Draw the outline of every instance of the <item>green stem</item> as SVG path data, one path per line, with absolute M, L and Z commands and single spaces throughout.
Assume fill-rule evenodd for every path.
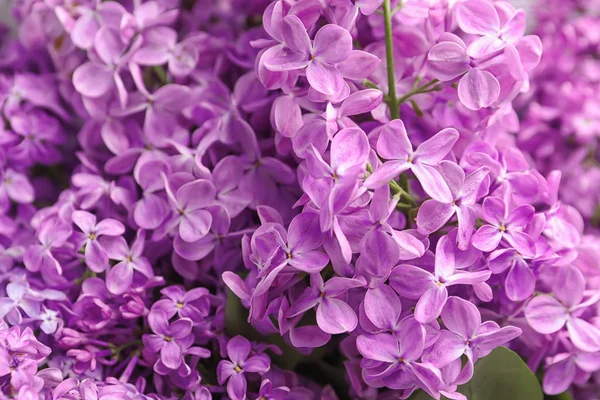
M 390 111 L 390 115 L 391 119 L 399 119 L 400 115 L 399 110 L 399 105 L 396 93 L 395 80 L 395 75 L 393 47 L 392 24 L 392 16 L 390 0 L 384 0 L 383 6 L 384 22 L 385 33 L 386 51 L 387 70 L 388 82 L 388 104 Z
M 438 87 L 430 87 L 432 86 L 439 82 L 437 79 L 434 79 L 421 86 L 414 88 L 410 91 L 397 100 L 398 104 L 399 105 L 403 103 L 407 100 L 414 95 L 438 90 Z

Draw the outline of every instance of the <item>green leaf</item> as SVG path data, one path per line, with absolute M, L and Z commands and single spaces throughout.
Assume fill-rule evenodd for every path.
M 469 400 L 543 400 L 543 393 L 540 385 L 534 374 L 517 354 L 510 350 L 504 347 L 499 347 L 486 357 L 481 359 L 476 363 L 474 375 L 470 382 L 460 387 L 459 391 L 467 396 Z
M 468 400 L 543 400 L 544 396 L 537 378 L 518 355 L 505 347 L 498 347 L 486 357 L 481 359 L 476 363 L 473 378 L 467 384 L 460 386 L 458 391 L 466 396 Z M 410 400 L 425 400 L 431 399 L 425 392 L 420 391 L 411 396 Z

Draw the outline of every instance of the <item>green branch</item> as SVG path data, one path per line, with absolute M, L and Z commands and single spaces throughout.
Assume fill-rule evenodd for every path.
M 391 119 L 399 119 L 399 104 L 396 93 L 395 80 L 395 75 L 393 47 L 392 20 L 392 12 L 390 2 L 390 0 L 384 0 L 383 6 L 386 52 L 387 71 L 388 83 L 388 90 L 387 101 L 390 111 L 390 115 Z

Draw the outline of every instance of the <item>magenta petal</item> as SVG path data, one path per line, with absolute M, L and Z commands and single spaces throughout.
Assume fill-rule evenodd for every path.
M 247 381 L 243 373 L 234 373 L 230 378 L 227 384 L 227 393 L 229 397 L 233 400 L 245 400 L 246 398 Z
M 544 392 L 549 395 L 556 395 L 566 391 L 572 383 L 575 378 L 576 372 L 576 367 L 572 359 L 568 358 L 551 365 L 546 371 L 544 375 L 543 386 Z
M 456 18 L 459 26 L 464 32 L 479 35 L 497 35 L 500 29 L 500 20 L 497 12 L 492 3 L 484 0 L 468 0 L 463 2 L 457 7 Z
M 312 348 L 320 347 L 328 343 L 331 338 L 331 335 L 324 332 L 317 326 L 313 325 L 307 325 L 290 329 L 290 341 L 295 347 L 299 347 Z
M 513 267 L 510 270 L 506 278 L 505 285 L 506 294 L 509 299 L 513 301 L 522 301 L 530 297 L 534 292 L 536 280 L 535 276 L 527 264 L 524 260 L 516 260 Z
M 187 242 L 194 242 L 205 236 L 209 231 L 212 220 L 212 216 L 207 210 L 194 210 L 196 211 L 187 212 L 182 218 L 179 225 L 179 233 L 182 239 Z
M 88 62 L 75 69 L 73 76 L 73 85 L 78 92 L 84 96 L 94 98 L 102 96 L 110 90 L 113 85 L 113 75 L 110 70 L 100 65 Z
M 136 224 L 142 228 L 150 230 L 158 228 L 168 215 L 168 206 L 162 198 L 154 194 L 145 194 L 140 201 L 136 203 L 133 214 Z
M 426 164 L 417 163 L 412 165 L 411 169 L 418 179 L 425 192 L 432 198 L 444 203 L 451 203 L 453 199 L 452 194 L 447 184 L 440 173 L 436 168 Z
M 572 317 L 566 324 L 571 340 L 576 347 L 581 350 L 587 352 L 593 352 L 600 351 L 600 329 L 586 321 L 579 318 Z
M 467 346 L 466 344 L 466 340 L 455 333 L 448 331 L 442 331 L 442 332 L 430 352 L 423 356 L 423 361 L 428 362 L 439 368 L 443 367 L 449 364 L 453 361 L 460 358 L 465 351 Z
M 402 308 L 400 300 L 392 288 L 387 285 L 382 285 L 373 289 L 369 289 L 365 295 L 364 304 L 364 310 L 366 315 L 375 326 L 381 329 L 393 329 L 399 319 Z
M 247 359 L 243 364 L 243 369 L 245 372 L 266 373 L 270 368 L 270 358 L 265 354 L 258 354 Z
M 419 161 L 434 166 L 439 164 L 450 151 L 459 138 L 459 134 L 457 130 L 453 128 L 446 128 L 441 130 L 432 137 L 419 145 L 414 155 Z
M 400 322 L 396 335 L 397 335 L 400 352 L 401 357 L 408 361 L 416 361 L 421 355 L 424 348 L 426 333 L 424 326 L 413 317 L 407 317 Z
M 565 324 L 568 318 L 568 311 L 554 298 L 547 295 L 542 295 L 533 298 L 526 307 L 525 312 L 525 317 L 533 329 L 540 333 L 547 334 L 553 333 L 559 331 Z
M 445 225 L 451 218 L 455 211 L 454 207 L 449 203 L 442 203 L 432 199 L 424 202 L 419 208 L 416 220 L 419 232 L 423 234 L 429 234 L 436 231 Z
M 491 106 L 498 98 L 500 93 L 500 85 L 497 79 L 488 71 L 476 69 L 472 69 L 459 81 L 458 90 L 458 95 L 461 103 L 471 110 L 477 110 Z
M 304 68 L 309 65 L 309 60 L 305 54 L 293 52 L 286 48 L 275 46 L 265 51 L 261 60 L 263 61 L 265 67 L 270 71 L 279 72 L 292 71 Z
M 344 83 L 343 75 L 332 65 L 315 59 L 306 69 L 306 76 L 310 85 L 319 92 L 329 96 L 333 96 L 342 90 Z
M 457 246 L 459 249 L 464 251 L 468 249 L 473 233 L 476 220 L 475 212 L 472 207 L 462 204 L 457 208 L 456 212 L 458 223 L 457 242 Z
M 303 253 L 294 255 L 288 260 L 288 264 L 293 267 L 300 271 L 311 273 L 318 273 L 328 264 L 329 260 L 329 256 L 323 252 L 317 251 L 311 251 Z
M 390 285 L 402 296 L 413 299 L 418 299 L 428 290 L 433 286 L 437 286 L 434 282 L 434 276 L 429 272 L 423 269 L 409 265 L 400 265 L 393 270 L 390 276 Z
M 410 164 L 404 161 L 388 161 L 381 166 L 372 174 L 366 179 L 364 183 L 365 187 L 371 189 L 375 189 L 387 184 L 391 179 L 395 179 L 403 172 L 407 170 L 410 166 Z
M 302 22 L 296 15 L 288 15 L 283 20 L 282 31 L 285 42 L 290 49 L 297 53 L 304 54 L 306 57 L 311 52 L 311 44 L 310 39 Z
M 366 134 L 359 128 L 345 128 L 337 133 L 332 141 L 331 148 L 331 165 L 340 176 L 343 176 L 346 171 L 358 167 L 364 170 L 369 153 L 370 148 Z
M 441 315 L 442 320 L 447 328 L 451 331 L 458 334 L 462 337 L 467 339 L 473 337 L 481 325 L 481 316 L 477 307 L 473 304 L 459 297 L 451 296 L 448 299 Z
M 130 264 L 130 263 L 126 261 L 122 261 L 113 267 L 107 274 L 106 282 L 107 288 L 111 293 L 119 295 L 125 293 L 130 287 L 132 283 L 133 277 L 133 269 Z
M 352 50 L 352 37 L 346 29 L 334 24 L 328 24 L 323 27 L 316 33 L 314 41 L 314 56 L 319 58 L 329 63 L 334 64 L 344 61 L 348 58 Z
M 353 50 L 345 61 L 337 65 L 338 69 L 345 78 L 352 80 L 361 81 L 371 75 L 377 68 L 381 62 L 381 59 L 370 53 L 359 50 Z
M 442 285 L 438 286 L 437 283 L 424 293 L 417 303 L 415 310 L 415 319 L 422 323 L 427 323 L 432 321 L 439 317 L 448 297 L 448 293 L 446 287 Z
M 367 359 L 384 362 L 390 362 L 388 363 L 396 362 L 400 356 L 397 339 L 393 335 L 387 334 L 379 334 L 375 335 L 360 335 L 357 339 L 357 348 L 360 354 Z
M 442 42 L 433 46 L 429 52 L 427 58 L 427 67 L 436 78 L 442 81 L 449 81 L 465 73 L 470 70 L 469 58 L 464 47 L 454 42 Z
M 228 356 L 234 364 L 239 365 L 243 363 L 248 357 L 250 353 L 251 349 L 251 344 L 249 340 L 242 336 L 239 335 L 229 340 L 226 347 Z
M 581 271 L 577 268 L 573 266 L 566 266 L 558 268 L 554 281 L 558 283 L 553 286 L 555 296 L 565 307 L 570 308 L 574 307 L 580 304 L 583 298 L 586 284 L 585 279 Z
M 346 303 L 340 300 L 329 298 L 325 298 L 318 307 L 316 315 L 318 326 L 325 332 L 331 334 L 339 334 L 353 331 L 356 327 L 358 323 L 358 319 L 353 309 Z
M 472 243 L 474 247 L 482 251 L 489 252 L 495 250 L 498 246 L 501 240 L 503 235 L 501 231 L 496 227 L 489 225 L 484 225 L 478 230 L 472 238 Z
M 368 112 L 373 110 L 382 102 L 383 94 L 380 90 L 374 89 L 364 89 L 366 90 L 361 90 L 350 95 L 342 104 L 339 111 L 341 117 L 357 115 Z
M 173 243 L 173 247 L 177 254 L 186 260 L 193 261 L 197 261 L 202 259 L 215 249 L 217 242 L 217 240 L 214 235 L 209 234 L 194 242 L 187 242 L 179 236 L 176 236 Z
M 377 141 L 377 151 L 380 156 L 388 160 L 393 160 L 406 161 L 413 151 L 412 145 L 408 137 L 404 124 L 401 120 L 393 120 L 382 127 L 381 133 Z
M 180 365 L 182 361 L 182 353 L 181 349 L 178 344 L 173 341 L 166 341 L 166 339 L 161 350 L 160 355 L 161 360 L 166 367 L 173 370 L 177 369 Z
M 106 254 L 99 244 L 96 240 L 89 240 L 85 248 L 85 260 L 88 267 L 93 271 L 97 273 L 104 272 L 108 266 L 108 258 Z
M 480 349 L 485 350 L 492 350 L 497 347 L 505 344 L 516 338 L 522 334 L 522 330 L 520 328 L 509 326 L 494 330 L 496 331 L 488 332 L 482 334 L 478 334 L 476 338 L 472 340 L 474 346 L 476 346 Z
M 95 34 L 97 33 L 99 26 L 98 20 L 95 12 L 86 12 L 77 19 L 71 32 L 71 39 L 76 46 L 88 51 L 93 46 Z
M 502 50 L 506 46 L 506 42 L 496 37 L 492 36 L 482 36 L 474 41 L 468 46 L 467 53 L 469 56 L 475 59 L 482 58 L 496 52 Z

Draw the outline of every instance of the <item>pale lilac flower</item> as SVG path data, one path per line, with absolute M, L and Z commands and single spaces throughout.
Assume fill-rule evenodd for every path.
M 212 215 L 205 209 L 214 202 L 215 194 L 215 187 L 209 180 L 203 179 L 195 179 L 192 175 L 185 173 L 178 173 L 167 176 L 163 175 L 163 180 L 170 202 L 172 210 L 172 217 L 164 223 L 166 232 L 176 229 L 181 239 L 187 242 L 193 242 L 199 240 L 207 234 L 210 228 L 212 221 Z
M 436 167 L 450 151 L 452 147 L 459 137 L 458 132 L 452 128 L 447 128 L 439 132 L 430 139 L 424 142 L 414 151 L 403 123 L 401 120 L 394 120 L 385 125 L 377 141 L 377 153 L 387 161 L 365 180 L 364 185 L 369 188 L 377 188 L 396 178 L 405 171 L 410 170 L 416 175 L 427 194 L 438 201 L 445 202 L 452 202 L 452 195 L 447 184 Z
M 448 161 L 441 161 L 440 166 L 441 173 L 449 187 L 453 198 L 451 203 L 444 203 L 433 199 L 425 201 L 419 208 L 416 220 L 419 232 L 426 234 L 430 234 L 441 228 L 456 214 L 458 222 L 458 245 L 461 250 L 466 250 L 469 245 L 475 223 L 476 212 L 473 206 L 482 195 L 480 189 L 488 173 L 485 168 L 480 168 L 465 176 L 464 170 L 455 163 Z
M 423 352 L 425 340 L 425 331 L 422 325 L 413 318 L 409 317 L 402 321 L 396 334 L 381 333 L 374 335 L 360 335 L 357 339 L 357 348 L 361 355 L 367 359 L 379 362 L 371 368 L 367 367 L 363 372 L 363 376 L 367 382 L 371 380 L 380 380 L 388 387 L 394 389 L 407 389 L 417 385 L 435 399 L 439 397 L 439 391 L 443 385 L 439 372 L 434 366 L 417 362 Z
M 242 400 L 246 399 L 247 381 L 244 373 L 256 373 L 263 374 L 269 371 L 270 367 L 270 360 L 268 356 L 264 354 L 258 354 L 250 356 L 251 350 L 251 343 L 245 338 L 241 336 L 236 336 L 228 341 L 226 346 L 228 359 L 232 361 L 224 360 L 220 361 L 217 367 L 217 375 L 219 384 L 224 385 L 227 381 L 227 393 L 232 400 Z
M 148 316 L 148 323 L 153 333 L 144 335 L 142 339 L 147 350 L 153 353 L 160 353 L 160 357 L 159 361 L 163 363 L 165 367 L 176 371 L 184 362 L 183 357 L 183 352 L 191 346 L 194 340 L 192 333 L 192 320 L 185 318 L 179 319 L 169 324 L 167 317 L 162 311 L 153 311 Z
M 338 298 L 342 296 L 352 289 L 362 287 L 366 284 L 363 277 L 354 279 L 338 277 L 334 277 L 324 283 L 320 273 L 314 273 L 310 275 L 311 286 L 305 290 L 302 294 L 290 307 L 286 315 L 289 319 L 301 314 L 317 306 L 316 317 L 318 326 L 325 332 L 331 334 L 339 334 L 347 332 L 352 332 L 358 324 L 358 319 L 354 310 L 344 301 Z
M 520 9 L 515 11 L 513 7 L 510 14 L 506 8 L 500 8 L 503 14 L 501 19 L 498 11 L 492 2 L 485 0 L 467 0 L 459 4 L 456 11 L 456 17 L 458 25 L 464 32 L 481 36 L 468 46 L 467 53 L 474 58 L 481 58 L 504 49 L 504 47 L 515 42 L 524 35 L 526 26 L 526 16 L 524 10 Z
M 134 280 L 134 272 L 138 272 L 147 278 L 152 278 L 153 274 L 152 267 L 146 258 L 142 256 L 145 242 L 145 233 L 140 229 L 135 240 L 130 247 L 122 236 L 102 237 L 100 241 L 101 246 L 110 260 L 118 261 L 118 263 L 111 267 L 106 276 L 106 284 L 109 291 L 114 294 L 123 294 L 129 290 Z
M 402 296 L 418 300 L 415 310 L 415 318 L 422 323 L 431 322 L 439 316 L 448 298 L 448 291 L 447 287 L 455 285 L 472 285 L 484 282 L 490 277 L 491 271 L 487 270 L 472 272 L 456 270 L 453 247 L 448 236 L 443 236 L 438 242 L 436 248 L 434 273 L 418 267 L 406 264 L 397 266 L 392 272 L 390 278 L 390 285 Z
M 442 330 L 440 336 L 432 348 L 428 350 L 423 360 L 430 363 L 439 368 L 443 367 L 460 358 L 465 353 L 467 357 L 467 364 L 463 367 L 462 378 L 469 381 L 473 373 L 473 367 L 478 358 L 484 357 L 497 347 L 503 345 L 517 337 L 522 333 L 521 329 L 510 326 L 500 328 L 494 321 L 487 321 L 482 324 L 480 312 L 475 305 L 461 298 L 452 296 L 448 300 L 441 314 L 442 321 L 448 330 Z
M 588 352 L 595 352 L 600 350 L 600 329 L 582 318 L 581 315 L 591 306 L 600 301 L 600 292 L 591 293 L 584 302 L 585 279 L 583 275 L 577 268 L 570 266 L 563 266 L 558 269 L 553 287 L 554 297 L 545 294 L 534 297 L 527 305 L 525 312 L 525 317 L 532 328 L 541 334 L 549 334 L 557 332 L 566 325 L 571 341 L 576 348 Z
M 509 213 L 506 204 L 501 198 L 493 197 L 487 197 L 483 203 L 483 218 L 491 225 L 485 225 L 478 229 L 472 239 L 473 246 L 482 251 L 491 251 L 495 250 L 503 239 L 507 241 L 511 246 L 522 254 L 527 256 L 531 256 L 535 254 L 535 244 L 533 240 L 524 230 L 534 216 L 535 210 L 531 205 L 523 205 L 518 207 Z
M 102 235 L 111 236 L 119 236 L 125 232 L 125 228 L 122 223 L 114 219 L 108 218 L 101 221 L 97 222 L 96 216 L 86 211 L 77 210 L 72 213 L 73 223 L 79 227 L 82 232 L 80 240 L 81 247 L 85 247 L 84 252 L 85 260 L 88 267 L 93 271 L 98 273 L 106 270 L 108 266 L 108 256 L 98 240 Z
M 595 372 L 600 368 L 600 352 L 582 352 L 578 351 L 573 353 L 559 353 L 547 360 L 547 367 L 544 374 L 543 385 L 544 392 L 549 395 L 557 395 L 561 393 L 566 392 L 578 377 L 582 376 L 586 377 Z
M 314 42 L 311 41 L 301 20 L 296 15 L 289 15 L 283 18 L 282 32 L 286 45 L 272 47 L 262 56 L 262 61 L 267 69 L 274 71 L 283 71 L 306 70 L 306 76 L 312 88 L 325 95 L 330 96 L 340 95 L 346 84 L 342 73 L 336 68 L 336 64 L 343 62 L 349 57 L 352 50 L 352 38 L 349 32 L 339 26 L 332 24 L 325 25 L 315 35 Z
M 458 96 L 462 104 L 473 111 L 489 107 L 499 99 L 501 88 L 498 78 L 489 71 L 480 67 L 469 57 L 465 43 L 456 35 L 449 33 L 443 33 L 438 44 L 432 47 L 427 56 L 427 65 L 433 76 L 443 82 L 450 81 L 460 78 L 458 85 Z

